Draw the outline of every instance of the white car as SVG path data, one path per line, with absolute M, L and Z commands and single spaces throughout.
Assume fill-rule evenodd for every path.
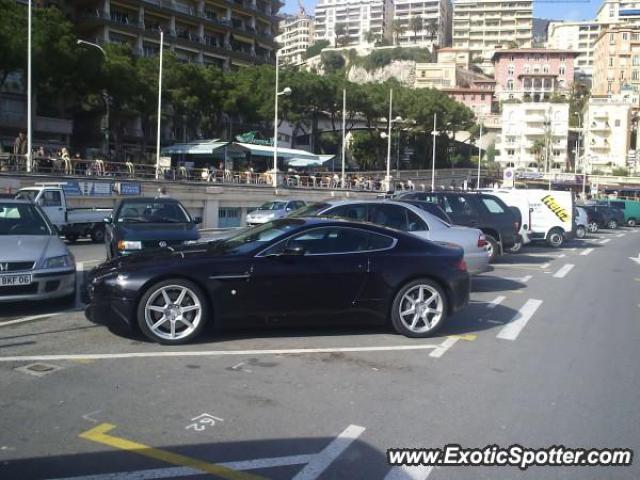
M 368 221 L 375 224 L 408 232 L 425 239 L 433 241 L 451 243 L 463 248 L 465 261 L 470 274 L 478 274 L 490 270 L 489 264 L 490 254 L 488 248 L 488 244 L 482 231 L 474 228 L 450 225 L 434 215 L 411 204 L 397 201 L 381 200 L 373 201 L 326 201 L 327 206 L 319 210 L 315 215 L 336 216 L 358 221 Z
M 583 207 L 577 206 L 575 214 L 576 232 L 576 237 L 580 239 L 585 237 L 590 227 L 589 222 L 588 213 Z
M 247 214 L 246 221 L 247 225 L 254 225 L 263 224 L 276 219 L 283 218 L 293 211 L 303 207 L 307 204 L 303 201 L 299 200 L 285 200 L 281 201 L 274 201 L 265 203 L 257 209 Z
M 40 300 L 71 296 L 75 295 L 76 279 L 75 260 L 65 244 L 59 237 L 57 230 L 38 206 L 26 200 L 14 200 L 0 199 L 0 302 L 10 302 L 32 300 Z

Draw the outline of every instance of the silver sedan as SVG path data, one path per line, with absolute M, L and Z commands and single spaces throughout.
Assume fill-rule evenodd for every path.
M 450 225 L 434 215 L 413 205 L 401 202 L 385 200 L 373 200 L 369 201 L 329 201 L 314 214 L 343 217 L 353 220 L 366 221 L 380 225 L 408 232 L 428 240 L 453 244 L 463 248 L 464 252 L 464 257 L 469 273 L 478 274 L 490 270 L 488 244 L 482 231 L 467 227 Z
M 75 260 L 63 241 L 59 238 L 56 228 L 51 224 L 39 207 L 25 200 L 12 200 L 0 199 L 0 302 L 11 302 L 27 300 L 40 300 L 72 296 L 75 292 L 76 277 Z

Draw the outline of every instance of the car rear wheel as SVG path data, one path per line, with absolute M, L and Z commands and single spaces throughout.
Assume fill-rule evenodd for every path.
M 407 337 L 420 338 L 431 336 L 440 328 L 446 319 L 447 311 L 447 300 L 440 286 L 430 279 L 418 279 L 407 284 L 397 293 L 393 303 L 391 320 L 394 328 L 397 332 Z
M 90 235 L 93 242 L 100 243 L 104 241 L 105 233 L 104 227 L 102 226 L 97 226 L 92 229 Z
M 564 241 L 564 237 L 563 233 L 559 230 L 555 229 L 548 233 L 547 241 L 548 245 L 554 248 L 558 248 L 562 245 Z
M 592 233 L 596 233 L 598 230 L 598 226 L 597 222 L 591 222 L 589 225 L 589 231 Z
M 490 235 L 485 234 L 485 238 L 488 243 L 487 249 L 489 253 L 489 263 L 494 262 L 499 254 L 500 251 L 498 242 L 495 238 Z
M 627 225 L 630 227 L 635 227 L 637 224 L 637 222 L 635 218 L 629 218 L 627 221 Z
M 192 282 L 184 279 L 170 279 L 156 284 L 149 288 L 142 297 L 138 305 L 137 317 L 138 325 L 145 336 L 156 342 L 164 344 L 182 344 L 190 342 L 198 336 L 206 323 L 208 312 L 206 297 L 200 288 Z
M 586 234 L 586 230 L 585 226 L 581 225 L 578 225 L 576 229 L 576 236 L 578 239 L 582 239 L 585 238 Z
M 78 239 L 78 235 L 74 233 L 69 233 L 65 234 L 65 239 L 70 243 L 75 243 Z
M 617 224 L 616 220 L 613 219 L 608 222 L 607 227 L 610 229 L 616 229 L 618 225 Z

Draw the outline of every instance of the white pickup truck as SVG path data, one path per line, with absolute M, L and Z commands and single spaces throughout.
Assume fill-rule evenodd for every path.
M 38 204 L 47 215 L 51 222 L 58 228 L 60 232 L 70 242 L 76 241 L 79 237 L 90 236 L 93 241 L 98 242 L 104 241 L 104 218 L 111 214 L 112 208 L 69 208 L 65 193 L 61 185 L 57 184 L 52 185 L 42 184 L 21 189 L 16 194 L 16 198 L 29 200 Z

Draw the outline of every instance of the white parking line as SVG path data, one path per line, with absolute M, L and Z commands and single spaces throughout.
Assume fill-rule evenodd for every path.
M 442 351 L 443 347 L 447 351 L 450 339 L 458 337 L 449 337 L 439 345 L 423 344 L 419 345 L 404 345 L 392 346 L 317 348 L 285 349 L 245 350 L 176 351 L 148 352 L 114 353 L 82 354 L 41 355 L 0 357 L 0 362 L 83 360 L 81 359 L 96 360 L 125 359 L 140 358 L 183 357 L 216 356 L 259 355 L 313 354 L 328 353 L 351 352 L 401 351 L 408 350 L 425 350 L 432 349 Z
M 621 234 L 617 234 L 616 237 L 619 238 L 623 237 L 627 234 L 623 233 L 619 233 Z
M 584 256 L 588 255 L 594 251 L 594 248 L 588 248 L 586 249 L 579 254 L 583 256 Z
M 507 325 L 504 326 L 497 335 L 497 338 L 515 341 L 522 330 L 543 302 L 543 300 L 531 299 L 526 302 L 514 316 Z
M 396 467 L 392 467 L 383 480 L 424 480 L 428 478 L 434 468 L 433 466 L 400 466 Z
M 487 306 L 487 308 L 491 309 L 495 309 L 499 304 L 503 302 L 506 298 L 505 296 L 498 296 L 490 302 Z
M 545 269 L 549 267 L 550 265 L 550 263 L 546 262 L 548 263 L 545 263 L 541 265 L 540 266 L 541 269 Z
M 447 338 L 435 349 L 428 356 L 435 358 L 439 358 L 456 343 L 459 339 L 459 337 L 452 336 Z
M 320 476 L 330 465 L 338 457 L 364 432 L 365 428 L 357 425 L 350 425 L 344 431 L 319 453 L 314 455 L 312 459 L 307 464 L 292 480 L 314 480 Z
M 598 243 L 602 244 L 605 244 L 611 241 L 611 239 L 607 238 L 607 239 L 602 240 Z
M 4 322 L 0 322 L 0 327 L 3 327 L 13 325 L 30 322 L 51 317 L 61 315 L 67 312 L 57 312 L 55 313 L 51 313 L 35 315 L 24 317 L 17 319 Z
M 575 265 L 571 264 L 566 264 L 552 276 L 555 278 L 563 278 L 573 269 Z

